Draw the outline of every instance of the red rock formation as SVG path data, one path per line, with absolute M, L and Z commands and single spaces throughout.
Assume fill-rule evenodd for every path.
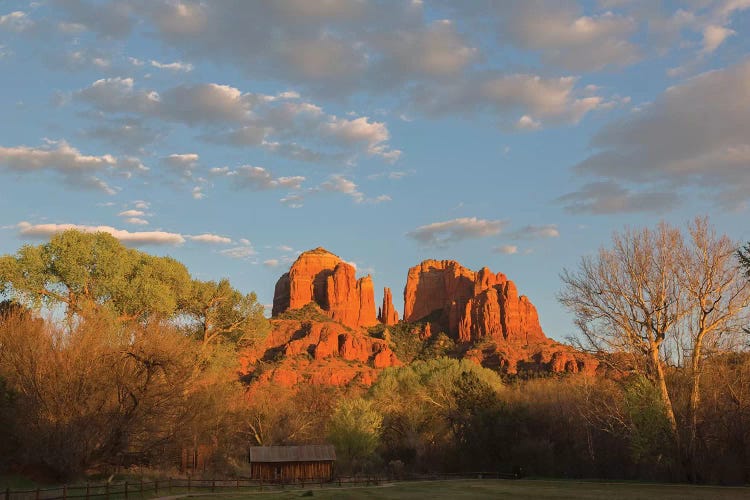
M 392 300 L 392 296 L 390 288 L 385 287 L 383 297 L 383 303 L 378 316 L 378 320 L 382 323 L 386 325 L 392 325 L 398 323 L 398 313 L 393 306 Z
M 502 273 L 494 274 L 486 267 L 477 272 L 465 268 L 455 261 L 443 261 L 427 260 L 409 270 L 404 295 L 405 304 L 404 317 L 405 321 L 419 321 L 430 315 L 430 320 L 440 322 L 449 334 L 463 342 L 489 338 L 529 343 L 546 341 L 535 308 L 525 296 L 519 297 L 515 285 Z
M 337 256 L 322 248 L 317 248 L 301 254 L 291 267 L 289 273 L 284 274 L 278 281 L 275 288 L 272 313 L 274 317 L 289 309 L 298 309 L 311 302 L 318 304 L 324 313 L 345 325 L 355 328 L 364 326 L 368 327 L 377 324 L 372 279 L 368 276 L 357 280 L 354 267 L 344 262 Z

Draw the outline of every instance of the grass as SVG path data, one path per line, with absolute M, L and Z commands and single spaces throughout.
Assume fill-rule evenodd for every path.
M 530 480 L 487 480 L 459 480 L 386 483 L 378 487 L 339 487 L 331 485 L 291 491 L 259 492 L 200 494 L 191 495 L 191 498 L 220 498 L 224 500 L 232 500 L 244 498 L 281 500 L 308 497 L 323 499 L 463 499 L 502 498 L 525 499 L 605 499 L 609 500 L 652 499 L 683 500 L 704 499 L 717 500 L 750 498 L 750 487 L 695 486 L 691 485 L 564 481 Z

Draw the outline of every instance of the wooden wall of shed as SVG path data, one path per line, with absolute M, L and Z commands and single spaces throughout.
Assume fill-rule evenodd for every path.
M 302 480 L 311 481 L 316 481 L 320 480 L 329 481 L 333 479 L 333 461 L 321 461 L 317 462 L 281 462 L 269 463 L 257 462 L 251 463 L 251 479 L 261 479 L 268 482 L 296 482 Z

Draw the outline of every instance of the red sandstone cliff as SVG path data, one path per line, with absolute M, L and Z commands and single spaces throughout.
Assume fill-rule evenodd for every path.
M 276 285 L 274 294 L 272 316 L 276 316 L 289 309 L 298 309 L 311 302 L 315 303 L 332 319 L 350 327 L 372 326 L 377 324 L 375 309 L 374 290 L 370 275 L 357 280 L 354 267 L 343 261 L 337 256 L 322 248 L 317 248 L 301 254 L 291 267 L 289 272 L 281 276 Z
M 519 296 L 515 284 L 502 273 L 494 274 L 486 267 L 477 272 L 472 271 L 451 260 L 438 261 L 427 260 L 409 270 L 404 295 L 404 320 L 414 322 L 430 316 L 431 321 L 439 323 L 452 336 L 463 343 L 487 338 L 527 343 L 543 342 L 547 340 L 541 328 L 536 310 L 526 296 Z

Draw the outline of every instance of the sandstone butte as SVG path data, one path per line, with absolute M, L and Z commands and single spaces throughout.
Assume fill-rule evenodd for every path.
M 475 360 L 483 365 L 511 375 L 525 369 L 554 372 L 596 372 L 598 363 L 595 359 L 570 347 L 548 339 L 542 330 L 536 309 L 527 297 L 519 294 L 514 283 L 501 273 L 494 274 L 486 267 L 477 272 L 471 270 L 452 260 L 427 260 L 409 269 L 404 294 L 404 321 L 412 323 L 427 323 L 421 336 L 428 337 L 438 327 L 464 347 L 464 357 Z
M 311 302 L 316 303 L 326 315 L 332 319 L 352 328 L 375 326 L 378 322 L 375 310 L 374 290 L 371 277 L 366 276 L 357 280 L 355 268 L 327 250 L 320 247 L 301 254 L 286 273 L 276 282 L 272 312 L 274 317 L 290 309 L 298 309 Z
M 256 380 L 291 386 L 304 382 L 334 385 L 371 385 L 380 369 L 401 364 L 386 341 L 368 335 L 367 328 L 377 324 L 394 325 L 398 323 L 398 313 L 393 306 L 391 290 L 385 287 L 382 305 L 376 317 L 373 286 L 370 275 L 357 280 L 354 267 L 322 247 L 301 254 L 291 267 L 276 283 L 271 321 L 273 329 L 264 344 L 244 353 L 243 371 Z M 441 331 L 455 340 L 458 346 L 456 354 L 503 373 L 514 374 L 524 370 L 540 372 L 597 372 L 598 362 L 592 357 L 547 338 L 542 330 L 536 309 L 527 297 L 518 294 L 515 284 L 502 273 L 493 274 L 487 267 L 475 272 L 451 260 L 427 260 L 408 270 L 404 296 L 404 321 L 414 325 L 412 332 L 424 341 Z M 311 306 L 319 313 L 314 318 L 298 319 L 285 313 Z M 272 368 L 260 373 L 258 361 L 278 361 L 268 364 Z

